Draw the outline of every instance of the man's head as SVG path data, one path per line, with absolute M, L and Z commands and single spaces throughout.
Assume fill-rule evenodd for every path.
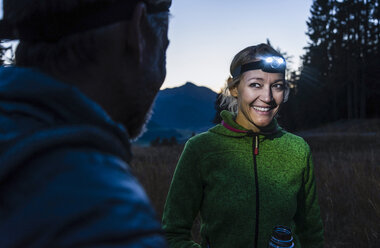
M 168 43 L 167 35 L 168 19 L 168 9 L 172 0 L 64 0 L 4 0 L 4 20 L 12 29 L 10 34 L 21 40 L 16 52 L 15 65 L 36 68 L 58 79 L 77 86 L 84 93 L 97 102 L 109 113 L 114 120 L 122 122 L 129 132 L 130 136 L 134 138 L 138 136 L 147 117 L 154 99 L 165 78 L 165 54 Z

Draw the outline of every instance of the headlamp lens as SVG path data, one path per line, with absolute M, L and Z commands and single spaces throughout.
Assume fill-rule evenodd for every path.
M 272 63 L 273 61 L 273 57 L 269 57 L 265 59 L 265 62 L 268 63 Z
M 280 64 L 284 63 L 284 59 L 282 58 L 277 58 L 277 62 Z
M 276 69 L 281 67 L 282 65 L 283 67 L 284 62 L 285 62 L 283 58 L 274 56 L 273 57 L 269 57 L 265 59 L 265 62 L 270 65 L 271 68 Z

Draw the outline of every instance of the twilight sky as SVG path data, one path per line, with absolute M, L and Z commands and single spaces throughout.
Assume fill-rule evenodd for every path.
M 310 13 L 309 11 L 313 1 L 309 0 L 187 0 L 173 0 L 171 11 L 171 16 L 169 32 L 170 45 L 167 52 L 167 77 L 161 89 L 179 86 L 189 81 L 201 86 L 206 86 L 217 92 L 223 87 L 229 74 L 229 64 L 236 53 L 248 46 L 266 42 L 267 37 L 273 46 L 294 56 L 292 68 L 297 69 L 300 62 L 299 57 L 304 53 L 303 48 L 307 43 L 307 38 L 305 34 L 307 30 L 306 21 Z M 0 0 L 0 17 L 2 17 L 2 0 Z
M 224 85 L 229 73 L 229 65 L 234 55 L 241 50 L 248 46 L 266 42 L 267 37 L 273 46 L 294 56 L 292 68 L 297 69 L 300 61 L 299 57 L 304 53 L 303 47 L 307 45 L 307 38 L 305 34 L 307 30 L 306 21 L 310 14 L 310 10 L 313 0 L 216 0 L 173 0 L 171 11 L 172 15 L 169 30 L 170 45 L 167 52 L 167 76 L 162 88 L 169 88 L 181 85 L 188 81 L 219 91 Z

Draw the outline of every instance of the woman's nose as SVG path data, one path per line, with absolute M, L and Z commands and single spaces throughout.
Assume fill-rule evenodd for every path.
M 264 87 L 262 90 L 260 99 L 264 102 L 268 103 L 272 101 L 273 100 L 273 96 L 272 91 L 270 87 Z

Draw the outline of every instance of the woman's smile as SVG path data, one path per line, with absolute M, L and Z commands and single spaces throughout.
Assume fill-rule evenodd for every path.
M 269 112 L 273 109 L 272 107 L 256 106 L 252 106 L 250 107 L 259 114 L 261 114 L 266 115 L 271 113 Z

